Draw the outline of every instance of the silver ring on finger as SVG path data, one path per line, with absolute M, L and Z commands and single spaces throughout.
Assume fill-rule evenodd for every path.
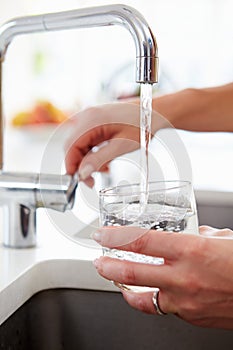
M 159 289 L 158 289 L 153 293 L 152 300 L 153 304 L 155 308 L 157 314 L 163 316 L 163 315 L 167 315 L 167 313 L 163 312 L 160 307 L 159 304 L 159 299 L 158 301 L 159 293 Z

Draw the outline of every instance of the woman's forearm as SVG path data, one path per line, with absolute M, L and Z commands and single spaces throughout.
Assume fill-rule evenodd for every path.
M 213 88 L 195 89 L 187 89 L 171 94 L 166 95 L 153 99 L 153 110 L 157 111 L 171 123 L 176 128 L 193 131 L 220 131 L 233 132 L 233 83 L 222 86 Z

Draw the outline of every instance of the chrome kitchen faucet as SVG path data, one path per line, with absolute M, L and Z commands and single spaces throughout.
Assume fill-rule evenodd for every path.
M 4 245 L 17 248 L 24 247 L 30 247 L 36 245 L 36 209 L 41 207 L 54 209 L 60 211 L 64 211 L 72 208 L 74 200 L 76 187 L 78 183 L 77 178 L 66 174 L 62 175 L 42 174 L 7 172 L 3 170 L 3 125 L 2 74 L 3 62 L 9 45 L 14 37 L 18 35 L 31 33 L 63 30 L 77 28 L 84 28 L 116 25 L 120 25 L 126 28 L 131 34 L 135 44 L 136 50 L 136 82 L 153 84 L 157 82 L 158 68 L 157 45 L 151 30 L 143 16 L 138 11 L 131 7 L 123 5 L 108 5 L 106 6 L 93 7 L 56 13 L 22 17 L 13 19 L 7 22 L 0 27 L 0 206 L 3 206 L 4 236 L 3 241 Z

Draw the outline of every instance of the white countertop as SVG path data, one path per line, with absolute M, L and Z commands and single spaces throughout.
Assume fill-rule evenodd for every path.
M 5 248 L 1 243 L 0 248 L 0 264 L 1 268 L 0 277 L 0 324 L 3 322 L 27 300 L 33 295 L 41 290 L 53 288 L 75 288 L 99 290 L 117 290 L 111 283 L 105 280 L 98 275 L 93 265 L 92 261 L 102 253 L 101 249 L 94 242 L 83 239 L 83 245 L 75 243 L 63 236 L 54 226 L 50 221 L 46 213 L 41 211 L 38 216 L 38 244 L 36 248 L 20 249 Z

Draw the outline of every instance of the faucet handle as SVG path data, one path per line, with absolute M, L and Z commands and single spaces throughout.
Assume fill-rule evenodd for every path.
M 36 193 L 35 204 L 36 208 L 41 208 L 39 207 L 48 208 L 63 212 L 68 209 L 72 209 L 73 205 L 74 205 L 75 193 L 78 183 L 78 176 L 76 175 L 72 176 L 67 174 L 62 175 L 50 174 L 42 174 L 44 173 L 38 175 L 36 187 Z

